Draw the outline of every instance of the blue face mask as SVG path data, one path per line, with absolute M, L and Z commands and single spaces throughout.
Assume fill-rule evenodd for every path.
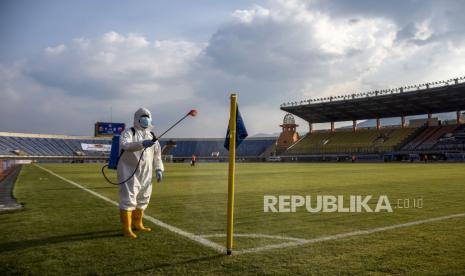
M 139 120 L 139 122 L 142 128 L 146 128 L 150 126 L 151 124 L 151 119 L 148 117 L 141 117 Z

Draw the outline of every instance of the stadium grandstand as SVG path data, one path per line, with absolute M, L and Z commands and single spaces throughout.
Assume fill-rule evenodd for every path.
M 280 109 L 289 113 L 284 116 L 280 137 L 249 137 L 237 148 L 237 159 L 245 161 L 402 161 L 434 160 L 465 161 L 465 121 L 461 112 L 465 109 L 465 77 L 444 81 L 384 90 L 307 100 L 282 104 Z M 32 134 L 0 132 L 0 160 L 52 160 L 62 162 L 102 162 L 108 159 L 111 147 L 111 136 L 79 136 Z M 203 161 L 226 161 L 228 153 L 224 146 L 224 138 L 181 138 L 160 140 L 165 160 L 176 162 L 189 161 L 192 155 Z M 309 132 L 301 137 L 298 132 L 293 115 L 297 116 L 308 122 Z M 440 120 L 432 114 L 455 112 L 454 120 Z M 380 121 L 384 118 L 399 118 L 399 124 L 383 126 Z M 359 127 L 358 121 L 374 119 L 377 125 L 368 127 Z M 315 130 L 313 125 L 319 123 L 330 123 L 330 129 Z M 353 122 L 351 127 L 335 128 L 335 122 Z M 425 115 L 426 118 L 418 118 L 406 120 L 406 116 Z
M 281 105 L 281 110 L 294 114 L 308 122 L 309 130 L 307 134 L 291 145 L 281 155 L 283 160 L 305 161 L 338 160 L 376 160 L 380 161 L 401 160 L 440 160 L 465 161 L 465 122 L 461 111 L 465 109 L 465 77 L 443 81 L 363 93 L 354 93 L 347 95 L 305 100 L 298 102 L 290 102 Z M 399 125 L 382 127 L 381 119 L 399 117 Z M 440 120 L 432 114 L 455 112 L 455 120 Z M 376 127 L 359 128 L 357 121 L 375 119 Z M 314 130 L 315 123 L 330 123 L 330 130 Z M 335 122 L 352 122 L 352 127 L 335 129 Z M 406 116 L 427 115 L 425 119 L 413 119 L 407 122 Z
M 33 160 L 46 160 L 77 161 L 104 160 L 108 159 L 111 145 L 111 137 L 104 137 L 53 135 L 0 132 L 0 159 Z M 227 158 L 228 153 L 224 147 L 224 138 L 198 139 L 188 138 L 171 140 L 169 139 L 163 139 L 159 142 L 164 149 L 163 154 L 170 157 L 174 161 L 184 161 L 184 159 L 190 160 L 191 156 L 195 154 L 198 158 L 208 160 L 223 160 Z M 237 150 L 237 157 L 243 159 L 259 160 L 268 149 L 274 145 L 276 138 L 274 137 L 256 138 L 252 137 L 244 140 Z
M 83 136 L 50 135 L 38 134 L 12 133 L 4 132 L 0 134 L 0 155 L 4 157 L 13 156 L 29 156 L 52 157 L 95 156 L 101 156 L 105 155 L 103 149 L 100 151 L 84 151 L 81 144 L 86 144 L 109 145 L 111 140 L 107 138 L 99 138 Z

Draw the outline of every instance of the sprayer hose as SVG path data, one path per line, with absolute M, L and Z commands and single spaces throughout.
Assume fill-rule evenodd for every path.
M 144 153 L 147 148 L 144 148 L 141 154 L 135 169 L 133 173 L 127 179 L 123 181 L 118 183 L 119 182 L 112 182 L 105 174 L 104 169 L 109 166 L 108 165 L 104 165 L 101 170 L 102 174 L 106 180 L 108 182 L 113 185 L 121 185 L 125 183 L 130 180 L 134 176 L 138 169 Z M 125 152 L 121 153 L 124 154 L 124 153 Z M 122 156 L 121 154 L 120 158 Z

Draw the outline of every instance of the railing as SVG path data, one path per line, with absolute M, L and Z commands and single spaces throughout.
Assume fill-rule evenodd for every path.
M 368 153 L 381 153 L 388 152 L 394 150 L 394 146 L 370 145 L 362 144 L 364 145 L 358 144 L 352 144 L 350 145 L 327 145 L 329 146 L 321 145 L 313 145 L 307 147 L 301 151 L 290 151 L 286 154 L 298 155 L 317 154 L 350 154 L 355 153 L 353 154 Z
M 411 92 L 421 90 L 425 90 L 433 88 L 444 87 L 451 85 L 457 85 L 455 84 L 465 83 L 465 76 L 460 77 L 447 80 L 432 82 L 421 84 L 407 86 L 396 88 L 379 90 L 367 92 L 346 94 L 346 95 L 333 96 L 320 98 L 303 100 L 294 102 L 289 102 L 281 104 L 280 107 L 299 106 L 304 105 L 308 105 L 318 103 L 326 103 L 330 102 L 350 100 L 355 99 L 359 99 L 372 97 L 376 97 L 391 94 L 400 94 L 406 92 Z

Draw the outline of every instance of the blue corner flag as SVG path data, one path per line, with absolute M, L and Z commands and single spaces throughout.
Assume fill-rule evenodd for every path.
M 236 109 L 236 149 L 248 135 L 247 131 L 240 113 L 238 107 Z M 229 149 L 229 127 L 228 125 L 224 146 L 228 151 Z

